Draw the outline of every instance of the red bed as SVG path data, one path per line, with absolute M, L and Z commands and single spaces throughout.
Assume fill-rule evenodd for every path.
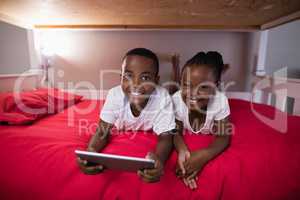
M 284 134 L 280 133 L 264 124 L 254 116 L 250 109 L 250 105 L 247 101 L 229 100 L 232 112 L 232 121 L 236 127 L 230 148 L 206 166 L 200 175 L 198 181 L 198 190 L 192 191 L 174 176 L 176 157 L 175 151 L 167 164 L 164 175 L 159 183 L 143 183 L 135 173 L 116 172 L 108 170 L 99 175 L 89 176 L 80 172 L 75 160 L 74 149 L 85 149 L 98 118 L 98 114 L 103 102 L 86 100 L 72 106 L 57 114 L 46 117 L 36 122 L 32 125 L 16 126 L 0 125 L 0 199 L 73 199 L 163 199 L 290 199 L 300 199 L 300 117 L 288 116 L 288 132 Z M 114 134 L 110 143 L 104 151 L 111 153 L 144 157 L 148 151 L 154 148 L 157 139 L 150 133 L 134 134 L 130 133 Z M 187 134 L 185 138 L 191 149 L 204 147 L 212 140 L 212 136 L 195 136 Z M 254 105 L 257 111 L 270 117 L 274 111 L 271 107 L 260 105 Z M 92 112 L 85 114 L 76 113 L 75 110 L 86 107 L 93 102 L 98 104 Z M 81 127 L 89 123 L 90 131 Z M 75 113 L 72 120 L 67 117 Z

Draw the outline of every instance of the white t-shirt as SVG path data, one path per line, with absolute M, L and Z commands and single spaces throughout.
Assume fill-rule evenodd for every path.
M 202 128 L 198 131 L 194 131 L 191 126 L 189 120 L 189 111 L 181 96 L 181 91 L 179 90 L 172 96 L 173 102 L 175 109 L 175 115 L 176 119 L 182 122 L 183 122 L 184 128 L 194 133 L 200 133 L 200 132 L 205 134 L 212 133 L 211 131 L 212 129 L 214 120 L 220 120 L 224 119 L 228 116 L 230 115 L 230 110 L 227 97 L 222 93 L 218 91 L 217 90 L 215 96 L 211 99 L 209 101 L 207 108 L 206 119 L 204 124 Z
M 159 86 L 158 85 L 150 96 L 147 104 L 138 117 L 135 117 L 132 113 L 129 100 L 125 95 L 120 85 L 109 90 L 108 94 L 100 115 L 101 120 L 114 125 L 119 130 L 145 130 L 145 131 L 153 129 L 154 132 L 159 135 L 160 134 L 175 129 L 176 126 L 175 121 L 174 110 L 173 106 L 172 99 L 167 90 Z

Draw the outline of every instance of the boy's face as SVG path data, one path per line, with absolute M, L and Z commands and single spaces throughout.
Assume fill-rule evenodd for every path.
M 123 90 L 125 94 L 129 99 L 130 103 L 131 103 L 137 106 L 140 106 L 144 104 L 154 90 L 155 86 L 158 82 L 159 78 L 157 75 L 156 68 L 154 67 L 154 63 L 152 59 L 146 57 L 135 55 L 130 55 L 125 58 L 122 65 L 122 70 L 121 85 Z
M 182 98 L 185 103 L 190 110 L 198 110 L 198 111 L 208 105 L 209 100 L 215 93 L 215 86 L 216 88 L 215 81 L 216 81 L 213 73 L 212 69 L 205 65 L 196 66 L 187 66 L 182 75 L 181 84 L 181 92 Z

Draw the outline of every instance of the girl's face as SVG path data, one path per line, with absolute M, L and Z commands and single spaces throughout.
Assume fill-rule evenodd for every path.
M 205 65 L 192 65 L 190 66 L 186 66 L 185 70 L 183 72 L 181 82 L 181 92 L 182 98 L 185 103 L 190 110 L 194 110 L 201 111 L 201 109 L 208 105 L 209 99 L 212 98 L 215 93 L 216 85 L 216 80 L 212 70 L 209 66 Z

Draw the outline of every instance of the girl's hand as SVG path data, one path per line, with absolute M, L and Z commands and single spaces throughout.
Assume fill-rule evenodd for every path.
M 177 166 L 176 170 L 176 174 L 178 177 L 182 177 L 185 176 L 186 172 L 186 170 L 184 166 L 184 163 L 189 159 L 191 154 L 190 153 L 188 150 L 182 150 L 178 152 Z
M 152 169 L 148 169 L 140 170 L 138 171 L 138 175 L 143 181 L 148 182 L 156 182 L 160 180 L 160 178 L 163 174 L 163 168 L 164 168 L 163 164 L 160 160 L 157 155 L 151 152 L 150 151 L 146 157 L 146 158 L 155 160 L 155 167 Z
M 182 177 L 184 184 L 188 187 L 193 190 L 197 188 L 197 181 L 198 177 L 197 176 L 198 174 L 203 168 L 208 161 L 208 158 L 206 152 L 202 150 L 198 151 L 196 151 L 191 153 L 188 159 L 184 162 L 185 176 Z
M 196 189 L 197 187 L 197 181 L 198 179 L 196 175 L 195 178 L 190 179 L 186 178 L 183 178 L 183 180 L 184 184 L 192 190 Z
M 198 173 L 198 172 L 202 170 L 205 165 L 208 161 L 209 160 L 208 157 L 207 153 L 203 150 L 199 150 L 201 151 L 196 151 L 191 153 L 190 158 L 184 163 L 184 167 L 186 171 L 186 175 L 185 178 L 189 178 L 189 180 L 194 178 Z

